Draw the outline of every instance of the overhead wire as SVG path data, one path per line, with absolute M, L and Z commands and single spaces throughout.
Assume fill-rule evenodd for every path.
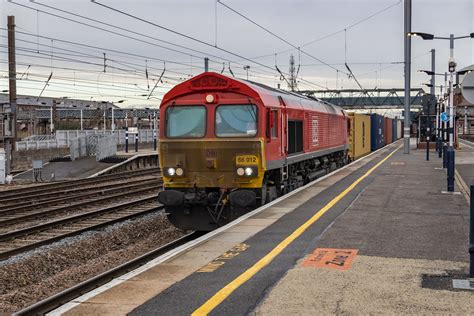
M 126 16 L 167 31 L 172 33 L 183 37 L 206 46 L 219 50 L 231 55 L 245 60 L 263 67 L 271 70 L 275 70 L 269 66 L 256 61 L 224 48 L 212 44 L 192 36 L 183 33 L 164 26 L 160 25 L 156 23 L 145 19 L 124 11 L 104 4 L 96 0 L 89 0 L 93 3 L 100 6 Z M 321 86 L 317 84 L 310 82 L 312 84 L 316 86 Z
M 182 62 L 172 61 L 156 58 L 154 57 L 141 55 L 128 52 L 121 51 L 102 47 L 81 43 L 45 36 L 38 36 L 47 40 L 52 40 L 69 45 L 77 46 L 86 48 L 95 53 L 100 53 L 96 50 L 103 51 L 112 52 L 121 55 L 132 56 L 130 57 L 135 58 L 138 60 L 151 60 L 164 62 L 168 62 L 185 66 L 201 69 L 202 67 L 191 64 L 187 64 Z M 27 32 L 17 31 L 20 35 L 31 36 L 37 36 L 37 35 Z M 102 56 L 93 55 L 81 52 L 80 53 L 88 56 L 92 56 L 98 59 L 103 59 Z M 269 74 L 273 75 L 274 74 L 264 71 L 254 71 L 254 72 L 266 75 Z M 51 48 L 51 45 L 43 44 L 39 44 L 45 47 Z M 73 50 L 69 50 L 64 48 L 59 48 L 62 50 L 74 52 Z M 31 43 L 33 42 L 22 39 L 18 39 L 25 42 Z M 0 28 L 0 30 L 6 31 L 6 28 Z M 193 76 L 190 73 L 189 76 Z
M 312 44 L 323 40 L 339 34 L 360 24 L 396 6 L 402 2 L 402 0 L 400 0 L 374 13 L 343 28 L 337 31 L 328 34 L 303 44 L 299 45 L 299 47 L 305 47 Z M 271 54 L 270 54 L 253 57 L 253 59 L 257 59 L 269 57 L 273 56 L 275 53 Z M 280 54 L 287 53 L 294 50 L 295 49 L 285 49 L 287 50 L 282 50 L 277 52 L 276 54 Z
M 79 24 L 103 31 L 113 34 L 131 39 L 155 46 L 178 53 L 190 56 L 191 54 L 178 50 L 168 47 L 153 43 L 137 38 L 107 29 L 69 18 L 46 11 L 35 8 L 9 0 L 9 2 L 15 5 L 19 6 L 45 14 Z M 175 44 L 165 41 L 143 34 L 138 33 L 127 29 L 104 22 L 93 19 L 74 13 L 54 7 L 44 4 L 40 3 L 37 1 L 30 1 L 34 4 L 44 6 L 49 8 L 55 10 L 75 16 L 98 23 L 102 24 L 125 31 L 145 37 L 150 38 L 154 40 L 167 43 L 167 44 L 177 46 L 186 49 L 193 50 L 179 45 Z
M 30 1 L 33 3 L 64 13 L 68 14 L 97 23 L 111 27 L 137 35 L 158 41 L 181 48 L 189 50 L 198 53 L 202 54 L 204 56 L 199 56 L 193 55 L 189 53 L 180 51 L 173 49 L 172 50 L 186 55 L 201 58 L 205 56 L 211 56 L 218 59 L 229 61 L 234 63 L 235 62 L 221 57 L 181 45 L 177 44 L 154 37 L 141 33 L 134 31 L 115 25 L 95 19 L 90 18 L 79 14 L 48 5 L 41 3 L 38 1 Z M 128 38 L 143 42 L 144 43 L 160 47 L 160 48 L 171 49 L 166 47 L 153 43 L 132 37 L 121 33 L 106 29 L 86 23 L 72 19 L 61 16 L 47 11 L 41 10 L 17 3 L 11 0 L 8 0 L 13 4 L 17 5 L 46 14 L 62 19 L 73 22 L 103 31 Z
M 240 12 L 226 4 L 221 1 L 223 0 L 217 0 L 217 2 L 223 6 L 256 26 L 282 41 L 305 55 L 322 63 L 336 71 L 338 71 L 343 72 L 343 71 L 327 63 L 321 59 L 303 50 L 301 50 L 301 47 L 295 45 L 284 38 L 265 27 L 250 18 L 244 14 Z
M 137 57 L 133 57 L 132 55 L 136 56 L 139 54 L 131 54 L 118 51 L 114 51 L 118 54 L 132 56 L 129 58 L 134 58 L 138 59 L 146 57 L 146 56 Z M 259 63 L 255 63 L 258 65 L 266 69 L 269 69 L 273 71 L 275 70 L 271 67 L 264 64 Z M 202 68 L 188 63 L 180 63 L 181 65 L 193 68 Z M 309 82 L 307 83 L 313 86 L 323 87 L 323 86 L 316 84 L 312 82 Z M 69 41 L 62 41 L 63 43 L 65 42 L 69 42 L 71 46 L 72 45 L 77 45 L 77 43 L 72 43 Z M 37 44 L 39 44 L 39 38 L 44 38 L 44 36 L 37 36 L 38 41 Z M 218 45 L 214 45 L 212 47 L 223 50 L 220 47 L 214 47 Z M 101 48 L 96 47 L 92 49 L 100 49 L 104 50 Z M 227 53 L 230 53 L 226 50 L 224 49 L 223 51 Z M 253 67 L 254 72 L 255 70 L 258 67 Z M 236 56 L 240 58 L 242 57 L 237 54 Z M 271 73 L 273 79 L 274 73 L 274 72 Z M 250 76 L 257 77 L 259 76 L 255 76 L 250 74 Z M 266 75 L 270 73 L 266 72 L 264 74 Z M 247 58 L 244 59 L 248 61 L 250 60 Z M 33 8 L 33 10 L 37 11 L 38 10 Z M 142 36 L 144 34 L 136 33 L 139 34 Z M 233 63 L 237 63 L 238 62 L 232 61 Z M 216 71 L 218 72 L 221 71 L 220 69 Z M 261 77 L 264 78 L 268 79 L 268 77 Z M 191 54 L 185 53 L 188 55 L 193 55 Z M 187 49 L 189 48 L 185 47 L 183 48 Z M 73 56 L 76 57 L 81 57 L 79 56 Z M 222 63 L 219 62 L 220 66 Z M 91 45 L 86 45 L 90 47 Z M 96 58 L 97 58 L 97 56 L 93 57 Z M 55 45 L 55 49 L 56 51 L 56 47 Z M 253 62 L 251 59 L 250 61 Z M 231 54 L 233 53 L 231 52 L 230 52 Z M 120 64 L 120 62 L 117 63 Z M 244 77 L 243 74 L 242 77 Z M 60 10 L 62 9 L 57 9 Z M 109 31 L 111 30 L 106 30 Z M 57 39 L 52 39 L 55 40 Z M 160 39 L 155 39 L 158 40 Z M 172 62 L 174 61 L 169 61 Z M 216 62 L 218 61 L 213 61 Z M 217 40 L 216 43 L 217 44 Z

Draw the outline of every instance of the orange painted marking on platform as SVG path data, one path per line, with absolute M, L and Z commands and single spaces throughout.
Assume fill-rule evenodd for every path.
M 355 249 L 344 249 L 322 248 L 316 248 L 314 252 L 301 264 L 305 267 L 324 268 L 329 268 L 341 270 L 347 270 L 351 268 L 351 264 L 359 251 Z

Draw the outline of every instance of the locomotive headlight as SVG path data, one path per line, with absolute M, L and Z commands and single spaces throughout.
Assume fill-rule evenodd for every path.
M 251 176 L 253 173 L 253 169 L 249 167 L 246 167 L 244 173 L 245 171 L 245 175 L 247 176 Z
M 240 167 L 238 168 L 237 168 L 236 172 L 239 176 L 243 176 L 245 173 L 245 172 L 244 168 Z
M 183 169 L 178 167 L 175 172 L 177 176 L 182 176 L 184 174 L 184 170 Z
M 241 177 L 257 177 L 258 175 L 258 169 L 255 165 L 255 167 L 249 167 L 241 166 L 243 167 L 238 167 L 236 170 L 237 175 Z
M 167 170 L 167 174 L 170 176 L 174 176 L 176 173 L 176 169 L 174 168 L 168 168 Z

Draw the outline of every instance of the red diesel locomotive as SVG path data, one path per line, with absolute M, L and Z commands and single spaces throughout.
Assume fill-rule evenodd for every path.
M 297 94 L 273 88 L 253 82 L 228 77 L 212 72 L 206 72 L 174 87 L 164 96 L 160 109 L 159 157 L 165 189 L 159 193 L 159 200 L 164 206 L 169 219 L 176 227 L 187 230 L 210 231 L 271 200 L 311 181 L 346 163 L 348 146 L 347 131 L 347 117 L 343 110 L 331 104 Z

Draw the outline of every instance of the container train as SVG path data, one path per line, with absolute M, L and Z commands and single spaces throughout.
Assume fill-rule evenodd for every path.
M 172 224 L 183 230 L 210 231 L 233 220 L 247 212 L 305 184 L 347 163 L 350 156 L 349 140 L 351 133 L 348 115 L 340 108 L 331 104 L 294 93 L 272 88 L 258 83 L 228 77 L 212 72 L 206 72 L 176 86 L 165 95 L 160 107 L 159 159 L 165 188 L 159 193 L 158 200 L 164 205 L 167 216 Z
M 399 119 L 388 118 L 377 114 L 359 114 L 351 113 L 348 115 L 349 147 L 349 161 L 353 161 L 364 156 L 373 151 L 377 150 L 390 143 L 402 138 L 403 126 L 403 122 Z
M 165 189 L 159 194 L 159 200 L 165 207 L 169 220 L 180 229 L 206 231 L 214 229 L 269 201 L 321 176 L 329 171 L 346 164 L 348 155 L 347 115 L 342 109 L 328 103 L 312 99 L 298 94 L 275 89 L 256 83 L 227 77 L 216 73 L 206 72 L 174 87 L 164 96 L 160 109 L 161 120 L 159 146 L 159 157 Z

